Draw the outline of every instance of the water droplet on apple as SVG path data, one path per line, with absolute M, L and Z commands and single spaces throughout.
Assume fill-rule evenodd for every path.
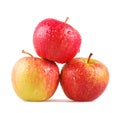
M 67 34 L 71 34 L 71 31 L 67 31 Z
M 73 80 L 75 80 L 75 77 L 73 77 Z
M 50 36 L 53 38 L 54 38 L 54 35 Z
M 55 28 L 54 32 L 57 32 Z
M 47 23 L 45 24 L 49 26 L 50 25 L 49 22 L 45 22 Z

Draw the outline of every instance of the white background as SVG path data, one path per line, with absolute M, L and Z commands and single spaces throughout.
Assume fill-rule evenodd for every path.
M 120 34 L 120 4 L 119 0 L 58 0 L 0 0 L 0 113 L 41 113 L 45 113 L 49 112 L 50 113 L 54 112 L 61 113 L 73 113 L 71 112 L 78 113 L 111 113 L 119 113 L 120 111 L 119 104 L 120 106 L 120 78 L 120 52 L 119 50 L 120 46 L 119 42 Z M 31 53 L 35 56 L 37 56 L 34 50 L 32 40 L 33 33 L 34 29 L 39 22 L 44 19 L 49 17 L 64 21 L 68 15 L 69 19 L 66 23 L 68 23 L 76 28 L 80 33 L 82 37 L 82 43 L 81 47 L 80 52 L 76 57 L 87 57 L 91 51 L 94 55 L 92 57 L 101 61 L 108 67 L 110 74 L 110 80 L 107 88 L 103 94 L 99 98 L 94 101 L 90 102 L 72 102 L 66 97 L 62 91 L 60 85 L 57 90 L 50 100 L 45 102 L 26 102 L 17 97 L 13 89 L 11 82 L 11 71 L 14 64 L 18 59 L 24 56 L 21 52 L 22 48 Z

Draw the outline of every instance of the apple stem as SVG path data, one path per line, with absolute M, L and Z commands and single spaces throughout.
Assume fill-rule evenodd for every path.
M 88 58 L 87 63 L 89 63 L 90 59 L 93 54 L 91 53 L 90 53 Z
M 68 21 L 69 17 L 66 17 L 65 23 Z
M 32 57 L 34 56 L 28 52 L 24 50 L 22 50 L 22 53 L 27 54 Z

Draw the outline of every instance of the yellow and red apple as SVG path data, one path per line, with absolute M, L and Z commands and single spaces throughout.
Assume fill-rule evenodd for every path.
M 55 92 L 57 88 L 59 81 L 59 70 L 57 65 L 53 62 L 46 60 L 42 58 L 40 58 L 29 56 L 31 57 L 24 57 L 18 60 L 13 67 L 12 72 L 12 84 L 15 91 L 18 96 L 22 99 L 28 101 L 43 101 L 49 99 Z
M 70 61 L 71 62 L 66 63 L 62 69 L 61 73 L 60 82 L 63 90 L 65 94 L 68 98 L 73 100 L 76 101 L 91 101 L 97 98 L 103 93 L 106 88 L 108 84 L 109 79 L 109 75 L 108 68 L 101 62 L 95 59 L 92 59 L 90 58 L 92 54 L 90 54 L 89 58 L 75 58 Z

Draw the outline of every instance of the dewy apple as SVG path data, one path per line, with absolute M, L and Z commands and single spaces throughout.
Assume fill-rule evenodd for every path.
M 53 62 L 40 58 L 34 57 L 30 54 L 27 52 L 23 51 L 23 53 L 26 53 L 30 55 L 29 57 L 24 57 L 18 60 L 13 67 L 12 72 L 12 84 L 15 91 L 18 96 L 22 99 L 28 101 L 44 101 L 50 98 L 55 92 L 57 88 L 59 81 L 59 70 L 57 65 Z
M 33 36 L 33 43 L 35 50 L 38 55 L 39 56 L 47 59 L 50 60 L 60 63 L 64 63 L 69 61 L 80 51 L 81 41 L 81 36 L 77 30 L 70 25 L 65 22 L 67 21 L 63 22 L 52 18 L 47 18 L 40 22 L 35 29 Z
M 93 59 L 90 58 L 92 54 L 90 54 L 89 58 L 75 58 L 73 59 L 69 62 L 65 64 L 62 70 L 60 80 L 61 85 L 63 90 L 67 97 L 75 101 L 91 101 L 97 98 L 103 93 L 106 88 L 108 84 L 109 79 L 109 75 L 108 68 L 101 62 L 97 60 Z

